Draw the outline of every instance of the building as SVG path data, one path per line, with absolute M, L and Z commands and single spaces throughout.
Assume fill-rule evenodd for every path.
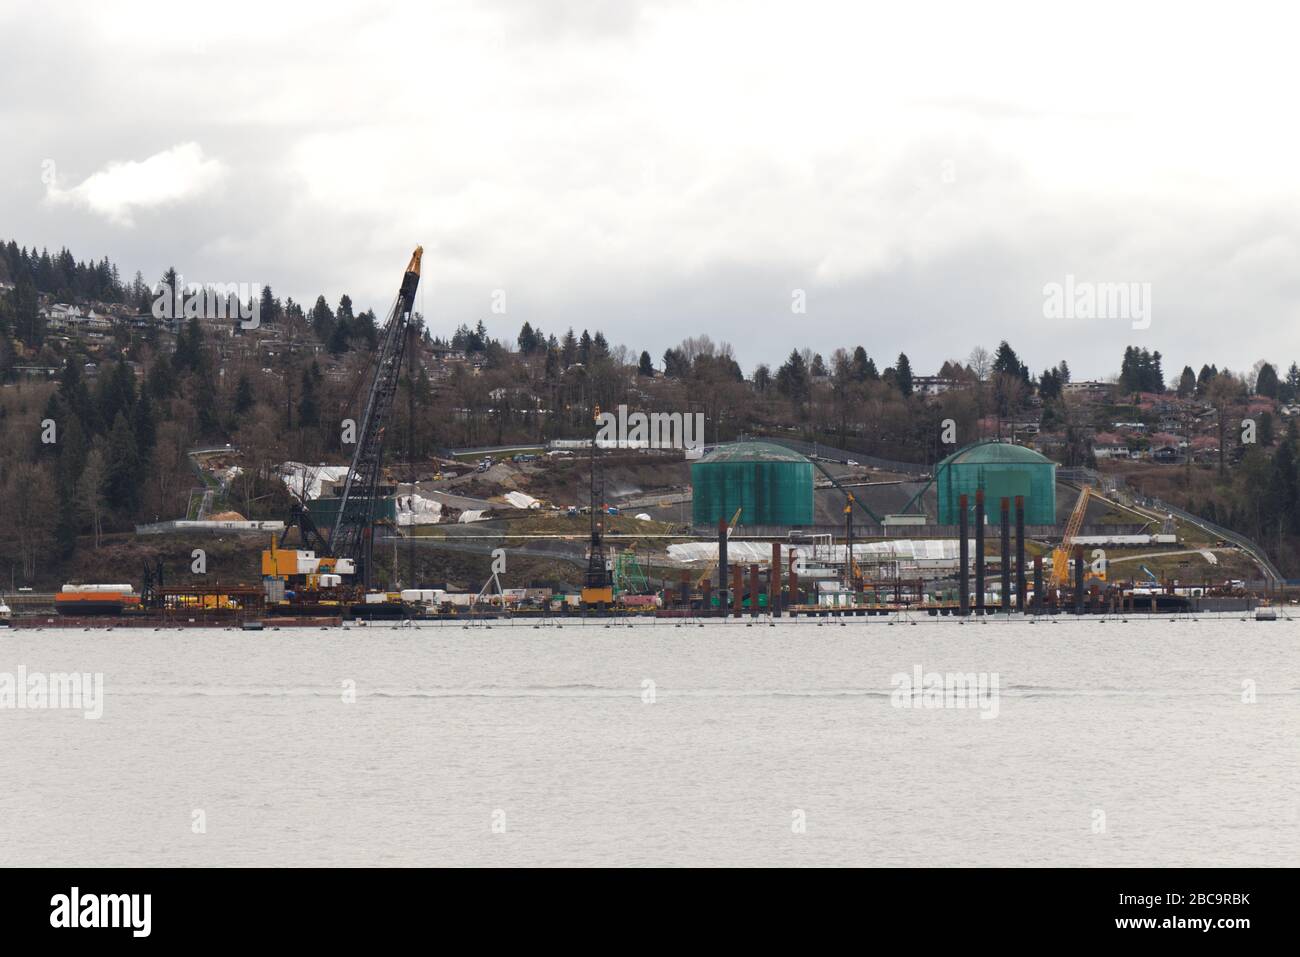
M 1005 497 L 1011 500 L 1014 518 L 1014 497 L 1025 496 L 1025 522 L 1030 525 L 1056 525 L 1055 476 L 1056 464 L 1039 453 L 1027 447 L 998 441 L 984 441 L 967 446 L 944 459 L 936 465 L 934 482 L 938 498 L 938 523 L 944 525 L 958 525 L 960 513 L 960 494 L 968 495 L 968 505 L 973 508 L 977 490 L 983 490 L 985 495 L 985 514 L 989 522 L 995 524 L 1000 521 L 1000 500 Z
M 802 526 L 813 524 L 813 465 L 806 457 L 783 446 L 761 442 L 739 442 L 721 446 L 691 465 L 693 492 L 693 520 L 696 525 L 715 526 L 720 518 L 728 522 L 740 508 L 740 521 L 746 525 Z
M 1114 384 L 1092 380 L 1065 383 L 1062 390 L 1066 396 L 1087 401 L 1097 401 L 1106 399 L 1115 388 Z

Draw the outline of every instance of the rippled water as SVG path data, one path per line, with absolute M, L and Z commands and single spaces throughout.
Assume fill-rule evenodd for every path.
M 0 635 L 0 672 L 103 672 L 104 717 L 91 721 L 72 711 L 0 710 L 0 865 L 346 865 L 788 864 L 921 865 L 1294 865 L 1300 861 L 1300 622 L 1258 623 L 1222 620 L 961 624 L 954 621 L 746 624 L 531 627 L 520 625 L 265 631 L 17 631 Z M 895 708 L 892 676 L 922 671 L 996 673 L 1000 695 L 995 719 L 976 709 Z M 194 834 L 195 811 L 201 811 L 207 833 Z

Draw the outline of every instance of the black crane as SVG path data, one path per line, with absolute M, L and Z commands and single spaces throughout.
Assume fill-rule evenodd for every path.
M 597 446 L 601 416 L 600 408 L 596 405 L 595 414 L 596 432 L 591 440 L 590 455 L 590 538 L 587 570 L 581 595 L 582 604 L 603 609 L 613 602 L 612 585 L 607 567 L 606 554 L 603 542 L 604 508 L 604 486 L 597 459 Z
M 386 429 L 400 375 L 409 326 L 420 276 L 422 248 L 417 246 L 404 273 L 398 295 L 382 331 L 362 418 L 357 427 L 357 441 L 329 540 L 329 550 L 332 557 L 352 559 L 356 567 L 357 579 L 368 590 L 372 584 L 372 538 Z

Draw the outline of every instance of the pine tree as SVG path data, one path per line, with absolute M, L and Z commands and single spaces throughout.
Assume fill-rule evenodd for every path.
M 253 407 L 255 401 L 250 382 L 246 374 L 241 373 L 237 384 L 234 407 L 234 411 L 236 415 L 242 416 Z
M 139 491 L 142 479 L 140 458 L 134 434 L 124 414 L 119 413 L 116 417 L 108 438 L 108 451 L 105 482 L 107 498 L 124 517 L 130 517 L 135 513 L 139 500 Z
M 578 343 L 572 328 L 569 328 L 563 339 L 561 347 L 561 361 L 564 368 L 567 369 L 577 361 L 578 349 Z
M 905 353 L 900 353 L 895 366 L 896 383 L 901 394 L 905 397 L 911 396 L 913 391 L 913 377 L 909 359 Z
M 153 450 L 156 444 L 156 421 L 152 403 L 147 391 L 143 391 L 136 402 L 132 414 L 132 429 L 135 437 L 140 458 L 143 463 L 147 463 L 151 459 Z

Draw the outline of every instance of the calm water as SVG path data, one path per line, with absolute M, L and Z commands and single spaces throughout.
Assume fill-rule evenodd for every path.
M 603 627 L 598 625 L 333 629 L 322 631 L 17 631 L 0 635 L 0 672 L 103 672 L 104 717 L 91 721 L 72 711 L 0 710 L 0 865 L 566 865 L 570 864 L 895 865 L 1294 865 L 1300 862 L 1300 623 L 1227 620 L 960 625 L 955 622 L 816 624 Z M 903 709 L 891 705 L 892 675 L 923 670 L 998 674 L 998 716 L 984 719 L 978 709 Z M 207 833 L 193 834 L 194 811 L 202 810 Z M 1255 703 L 1242 702 L 1246 680 L 1254 682 Z M 345 682 L 355 682 L 356 702 L 344 702 Z

